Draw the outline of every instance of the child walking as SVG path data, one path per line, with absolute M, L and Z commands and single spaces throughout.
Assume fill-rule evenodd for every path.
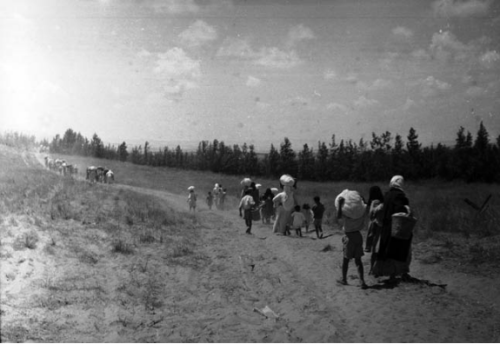
M 252 221 L 252 209 L 255 204 L 253 197 L 251 195 L 252 189 L 249 189 L 245 190 L 244 195 L 241 200 L 240 202 L 239 209 L 239 216 L 242 217 L 242 209 L 244 212 L 244 217 L 245 223 L 247 227 L 246 233 L 251 235 Z
M 188 188 L 189 192 L 188 198 L 187 201 L 189 205 L 189 211 L 191 211 L 195 212 L 196 208 L 197 195 L 196 194 L 194 191 L 194 186 L 193 188 L 192 186 Z
M 214 198 L 214 197 L 210 190 L 208 193 L 207 199 L 206 197 L 207 203 L 207 204 L 210 210 L 212 209 Z
M 312 208 L 313 215 L 314 221 L 314 225 L 317 236 L 317 238 L 323 238 L 322 222 L 325 209 L 324 205 L 320 202 L 320 197 L 316 195 L 313 199 L 315 203 L 315 204 Z
M 353 258 L 358 271 L 361 289 L 366 289 L 369 287 L 365 284 L 363 266 L 361 259 L 363 255 L 363 239 L 360 231 L 364 228 L 366 215 L 366 205 L 357 191 L 345 190 L 337 197 L 335 203 L 337 210 L 337 221 L 341 220 L 344 233 L 344 237 L 342 238 L 343 248 L 342 279 L 337 281 L 340 285 L 348 285 L 347 276 L 349 261 Z
M 310 226 L 313 222 L 314 215 L 308 203 L 304 203 L 302 209 L 305 219 L 305 230 L 307 234 L 309 230 L 309 224 Z
M 305 222 L 305 217 L 303 213 L 302 214 L 300 205 L 296 205 L 294 209 L 295 211 L 291 214 L 293 221 L 292 226 L 296 233 L 296 235 L 302 237 L 302 235 L 301 228 L 304 226 Z

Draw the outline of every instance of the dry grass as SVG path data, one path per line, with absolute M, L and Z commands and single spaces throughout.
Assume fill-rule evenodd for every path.
M 500 236 L 500 185 L 472 184 L 431 181 L 429 182 L 408 182 L 405 189 L 409 197 L 412 208 L 418 220 L 414 242 L 418 243 L 433 239 L 449 245 L 449 254 L 455 256 L 460 255 L 464 261 L 489 261 L 484 257 L 497 257 L 494 250 L 486 248 L 482 238 Z M 68 161 L 76 158 L 82 166 L 94 164 L 111 167 L 117 177 L 117 182 L 152 189 L 167 189 L 171 192 L 185 194 L 187 185 L 195 185 L 201 200 L 217 181 L 228 189 L 227 208 L 235 210 L 239 199 L 241 177 L 203 172 L 151 167 L 113 161 L 109 161 L 90 158 L 66 157 Z M 319 194 L 326 209 L 324 221 L 325 226 L 335 226 L 334 216 L 335 210 L 333 205 L 336 195 L 345 189 L 359 190 L 367 200 L 369 188 L 375 184 L 379 185 L 383 190 L 387 190 L 387 182 L 381 183 L 330 182 L 322 183 L 299 181 L 298 186 L 299 202 L 313 204 L 313 197 Z M 132 228 L 142 224 L 146 221 L 153 224 L 152 228 L 158 229 L 177 224 L 184 226 L 194 223 L 185 216 L 175 218 L 176 214 L 168 214 L 168 210 L 155 208 L 149 196 L 126 199 L 120 193 L 119 198 L 125 201 L 129 206 L 125 208 L 125 223 Z M 488 209 L 480 215 L 463 201 L 466 197 L 480 206 L 489 194 L 493 194 Z M 257 179 L 263 188 L 279 186 L 278 180 Z M 152 240 L 151 235 L 142 233 L 142 242 Z

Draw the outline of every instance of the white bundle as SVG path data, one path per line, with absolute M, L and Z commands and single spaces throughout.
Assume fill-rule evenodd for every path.
M 341 197 L 344 198 L 344 204 L 342 208 L 342 214 L 352 219 L 356 219 L 360 218 L 365 215 L 366 209 L 366 205 L 361 196 L 357 191 L 345 189 L 336 197 L 335 202 L 335 206 L 338 211 L 339 207 L 339 200 Z
M 295 182 L 294 178 L 287 174 L 285 174 L 280 177 L 280 183 L 283 185 L 289 186 L 293 186 L 295 183 Z
M 272 189 L 271 187 L 271 192 L 275 195 L 279 193 L 279 192 L 278 188 L 273 187 Z
M 195 189 L 195 187 L 194 186 L 190 186 L 189 188 L 188 186 L 188 191 L 191 191 Z
M 252 182 L 253 181 L 249 178 L 245 178 L 241 181 L 241 185 L 244 186 L 250 186 Z

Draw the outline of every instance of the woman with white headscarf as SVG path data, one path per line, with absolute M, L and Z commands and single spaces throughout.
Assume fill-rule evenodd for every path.
M 280 185 L 283 191 L 279 193 L 273 198 L 273 202 L 276 210 L 276 219 L 273 226 L 273 233 L 280 234 L 285 234 L 287 224 L 289 223 L 291 218 L 291 214 L 298 203 L 296 197 L 295 188 L 296 190 L 296 182 L 294 178 L 290 176 L 285 174 L 280 179 Z
M 409 201 L 403 188 L 404 182 L 404 178 L 399 175 L 395 175 L 391 180 L 389 184 L 389 191 L 385 194 L 382 212 L 382 227 L 376 261 L 373 268 L 373 273 L 375 277 L 382 276 L 390 276 L 392 280 L 399 275 L 404 279 L 409 278 L 409 267 L 411 260 L 411 247 L 412 235 L 406 238 L 395 237 L 392 233 L 392 227 L 393 215 L 397 213 L 409 213 Z

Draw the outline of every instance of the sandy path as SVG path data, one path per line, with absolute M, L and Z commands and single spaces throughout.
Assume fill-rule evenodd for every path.
M 445 289 L 424 284 L 402 283 L 396 286 L 387 285 L 371 277 L 366 277 L 371 289 L 362 290 L 358 287 L 354 264 L 350 266 L 349 277 L 350 286 L 342 287 L 334 283 L 339 277 L 342 254 L 341 233 L 335 229 L 328 229 L 326 239 L 318 240 L 273 235 L 270 225 L 255 223 L 252 236 L 244 234 L 244 224 L 236 209 L 224 211 L 209 210 L 201 204 L 196 216 L 201 227 L 198 249 L 206 259 L 197 268 L 188 266 L 160 266 L 158 271 L 167 276 L 165 303 L 169 310 L 152 316 L 147 325 L 134 329 L 127 328 L 117 309 L 106 308 L 89 318 L 94 317 L 93 324 L 99 324 L 105 336 L 88 337 L 100 341 L 132 341 L 273 342 L 497 342 L 500 338 L 500 298 L 497 287 L 500 283 L 500 277 L 467 275 L 456 273 L 439 265 L 423 265 L 416 257 L 412 263 L 412 276 L 438 284 L 448 284 Z M 168 192 L 115 184 L 111 187 L 131 190 L 161 198 L 166 206 L 187 212 L 186 197 Z M 266 317 L 254 310 L 268 307 L 278 315 Z M 117 287 L 111 279 L 105 290 L 114 291 Z M 113 265 L 110 261 L 106 267 L 113 274 Z M 326 245 L 331 245 L 332 251 L 322 252 Z M 365 270 L 368 259 L 364 256 Z
M 285 237 L 273 235 L 271 226 L 255 222 L 252 236 L 244 235 L 244 221 L 237 216 L 237 209 L 221 212 L 204 210 L 198 213 L 202 222 L 207 221 L 214 227 L 204 231 L 202 241 L 208 243 L 207 252 L 213 259 L 213 264 L 225 266 L 217 273 L 228 276 L 242 256 L 247 265 L 254 265 L 253 270 L 245 268 L 239 273 L 245 284 L 246 301 L 240 310 L 249 314 L 253 307 L 261 308 L 267 305 L 280 316 L 280 321 L 273 325 L 264 338 L 253 338 L 259 340 L 299 341 L 410 342 L 458 342 L 469 341 L 494 342 L 500 340 L 500 296 L 495 290 L 500 284 L 500 278 L 473 276 L 447 271 L 436 265 L 423 265 L 415 258 L 412 264 L 412 276 L 436 284 L 447 284 L 446 288 L 424 284 L 402 283 L 395 287 L 383 283 L 384 279 L 365 278 L 372 287 L 365 291 L 357 287 L 357 275 L 353 263 L 350 267 L 349 276 L 351 285 L 347 287 L 336 286 L 335 280 L 339 278 L 342 253 L 341 232 L 331 230 L 325 234 L 333 234 L 324 240 L 312 240 L 312 235 L 306 238 Z M 137 191 L 155 195 L 181 210 L 186 208 L 184 197 L 166 192 L 133 188 Z M 328 244 L 333 247 L 333 251 L 327 252 L 320 251 Z M 365 272 L 369 256 L 364 256 Z

